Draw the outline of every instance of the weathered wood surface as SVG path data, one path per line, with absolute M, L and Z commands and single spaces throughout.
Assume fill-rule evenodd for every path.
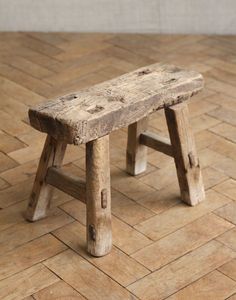
M 41 131 L 45 132 L 58 139 L 63 139 L 68 143 L 79 144 L 87 142 L 108 134 L 114 130 L 119 128 L 126 127 L 153 112 L 164 107 L 172 105 L 183 101 L 200 91 L 203 87 L 203 78 L 198 72 L 184 70 L 172 65 L 166 65 L 157 63 L 137 70 L 116 78 L 77 92 L 63 96 L 30 109 L 29 114 L 30 122 L 33 127 Z
M 235 37 L 229 36 L 181 36 L 117 34 L 113 35 L 70 33 L 9 33 L 0 33 L 2 62 L 8 58 L 10 64 L 1 63 L 0 74 L 0 161 L 1 165 L 0 186 L 0 253 L 0 275 L 1 279 L 0 299 L 51 300 L 80 298 L 101 300 L 122 299 L 161 299 L 160 294 L 167 300 L 209 300 L 236 300 L 236 259 L 230 260 L 229 248 L 236 254 L 236 134 L 235 118 L 236 102 L 236 65 Z M 29 105 L 33 106 L 47 98 L 53 99 L 56 93 L 60 95 L 92 85 L 152 63 L 162 57 L 171 62 L 202 72 L 209 86 L 189 103 L 190 116 L 202 168 L 204 183 L 208 189 L 205 201 L 193 208 L 180 203 L 176 173 L 172 158 L 156 151 L 150 151 L 148 158 L 149 164 L 147 173 L 137 177 L 132 177 L 124 173 L 126 133 L 123 129 L 112 132 L 110 145 L 112 165 L 112 219 L 114 248 L 110 254 L 101 258 L 94 258 L 87 255 L 85 238 L 86 208 L 84 204 L 55 189 L 52 206 L 50 217 L 35 223 L 24 222 L 23 212 L 30 193 L 40 154 L 41 146 L 45 136 L 24 122 Z M 84 148 L 69 147 L 65 159 L 66 169 L 82 175 Z M 156 129 L 163 137 L 168 135 L 164 115 L 155 112 L 151 117 L 149 130 Z M 41 262 L 47 265 L 53 274 L 42 268 Z M 18 163 L 15 167 L 8 161 L 9 157 Z M 50 82 L 50 91 L 46 90 L 45 82 Z M 65 256 L 65 247 L 72 249 Z M 151 271 L 147 276 L 143 266 Z M 61 49 L 62 53 L 55 56 L 55 52 Z M 132 289 L 132 295 L 127 289 Z
M 147 147 L 141 144 L 140 141 L 140 134 L 147 130 L 148 122 L 148 118 L 144 118 L 128 126 L 128 137 L 127 141 L 126 160 L 126 170 L 129 174 L 133 175 L 137 175 L 145 171 L 147 166 Z
M 26 214 L 26 218 L 30 221 L 35 221 L 40 219 L 46 217 L 48 207 L 49 207 L 52 194 L 52 187 L 45 181 L 46 177 L 48 168 L 53 166 L 58 167 L 61 165 L 64 155 L 66 148 L 66 143 L 60 142 L 62 141 L 57 141 L 51 137 L 47 136 L 42 154 L 40 160 L 37 171 L 36 176 L 30 198 Z
M 59 168 L 54 167 L 50 167 L 47 172 L 46 179 L 46 183 L 51 185 L 66 193 L 75 198 L 85 203 L 86 201 L 86 186 L 85 181 L 81 179 L 76 176 L 69 174 Z
M 173 151 L 172 146 L 169 139 L 165 137 L 159 136 L 158 134 L 148 131 L 146 131 L 140 135 L 140 143 L 143 145 L 145 145 L 155 150 L 163 153 L 169 156 L 173 157 Z
M 197 204 L 202 201 L 205 197 L 205 193 L 202 179 L 201 170 L 197 153 L 194 139 L 191 128 L 189 122 L 189 118 L 188 107 L 186 103 L 182 103 L 165 109 L 165 113 L 174 157 L 175 161 L 182 200 L 188 204 L 193 206 Z
M 110 252 L 112 245 L 111 216 L 111 202 L 110 179 L 109 141 L 109 136 L 106 136 L 86 144 L 86 193 L 87 215 L 87 246 L 88 252 L 95 256 L 102 256 Z

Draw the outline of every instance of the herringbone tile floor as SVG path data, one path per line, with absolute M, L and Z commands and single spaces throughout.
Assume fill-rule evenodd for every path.
M 0 270 L 0 299 L 79 299 L 106 300 L 143 299 L 147 300 L 172 299 L 209 300 L 236 299 L 236 119 L 236 38 L 232 36 L 207 36 L 131 35 L 58 33 L 0 33 Z M 102 258 L 92 258 L 85 252 L 85 205 L 56 190 L 49 217 L 35 223 L 26 222 L 23 216 L 45 136 L 28 126 L 27 113 L 28 107 L 59 94 L 79 89 L 106 80 L 137 68 L 158 61 L 172 63 L 200 71 L 206 79 L 205 90 L 190 102 L 191 123 L 194 130 L 208 198 L 198 206 L 191 208 L 180 202 L 174 165 L 171 158 L 153 151 L 149 151 L 149 165 L 146 173 L 136 177 L 130 177 L 125 172 L 126 129 L 111 134 L 111 149 L 112 203 L 114 246 L 111 254 Z M 84 177 L 84 148 L 70 146 L 64 161 L 65 169 Z M 168 134 L 163 114 L 159 112 L 150 118 L 150 127 L 164 136 Z

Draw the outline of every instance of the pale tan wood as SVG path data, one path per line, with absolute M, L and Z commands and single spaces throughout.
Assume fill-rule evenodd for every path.
M 143 207 L 145 207 L 154 212 L 158 214 L 174 206 L 178 203 L 180 203 L 181 200 L 179 196 L 179 190 L 178 183 L 172 183 L 171 188 L 170 190 L 169 185 L 159 190 L 152 193 L 148 193 L 145 197 L 141 198 L 137 201 Z
M 16 151 L 24 147 L 24 143 L 23 143 L 19 140 L 10 135 L 3 133 L 5 132 L 0 131 L 0 138 L 1 142 L 0 147 L 0 151 L 5 152 L 3 153 L 8 153 L 14 151 Z
M 77 199 L 74 199 L 60 206 L 60 208 L 75 219 L 77 219 L 81 224 L 86 225 L 86 204 L 80 201 L 77 201 Z
M 207 201 L 202 202 L 201 204 L 192 209 L 192 207 L 188 207 L 182 203 L 180 203 L 168 209 L 162 213 L 152 217 L 134 226 L 137 230 L 141 232 L 153 240 L 158 240 L 163 237 L 190 223 L 206 214 L 219 208 L 231 202 L 230 199 L 212 190 L 211 190 L 206 193 Z
M 114 190 L 112 190 L 112 213 L 121 220 L 131 225 L 132 226 L 154 215 L 155 214 L 151 211 L 147 209 L 142 205 L 139 205 L 137 202 L 133 201 L 119 192 Z
M 226 123 L 221 123 L 217 125 L 216 126 L 211 128 L 211 132 L 215 133 L 235 143 L 236 141 L 236 133 L 235 124 L 234 126 L 230 124 Z M 234 111 L 234 119 L 236 113 Z
M 49 168 L 48 169 L 47 174 L 45 179 L 46 183 L 51 185 L 66 193 L 75 198 L 85 203 L 86 201 L 86 185 L 85 181 L 60 169 L 60 168 L 55 167 L 51 167 Z
M 221 121 L 214 118 L 205 114 L 198 116 L 191 119 L 191 125 L 192 129 L 195 134 L 204 130 L 206 130 L 220 123 L 221 123 Z
M 10 80 L 5 77 L 0 76 L 1 81 L 4 83 L 1 87 L 1 90 L 7 94 L 10 95 L 14 95 L 15 97 L 18 101 L 28 105 L 37 104 L 45 99 L 44 98 L 38 94 L 33 92 L 26 88 L 22 85 Z M 27 51 L 27 48 L 24 49 Z
M 144 247 L 148 245 L 152 242 L 149 238 L 138 231 L 131 226 L 113 216 L 112 221 L 112 225 L 113 235 L 114 245 L 129 255 Z
M 163 153 L 169 156 L 173 157 L 173 152 L 171 144 L 169 139 L 158 135 L 158 134 L 152 132 L 146 131 L 146 132 L 141 134 L 140 137 L 140 143 L 149 147 L 155 150 Z
M 12 116 L 5 112 L 1 110 L 0 113 L 0 128 L 8 134 L 14 136 L 18 136 L 18 135 L 23 133 L 27 133 L 31 130 L 29 126 L 18 119 L 15 119 L 13 123 L 12 120 Z M 1 76 L 0 78 L 1 80 Z
M 171 164 L 167 164 L 161 169 L 155 169 L 154 172 L 152 172 L 148 174 L 144 174 L 144 176 L 142 176 L 142 182 L 147 185 L 148 185 L 154 189 L 159 190 L 164 188 L 170 186 L 170 185 L 174 187 L 178 182 L 176 174 L 176 171 L 174 163 L 169 163 Z
M 68 250 L 60 254 L 47 260 L 44 264 L 51 270 L 57 274 L 65 281 L 69 284 L 80 293 L 87 299 L 110 300 L 112 295 L 113 299 L 132 300 L 131 295 L 128 291 L 97 268 L 80 256 L 71 250 Z
M 102 257 L 93 257 L 87 253 L 86 248 L 86 227 L 78 222 L 73 222 L 67 226 L 59 229 L 54 232 L 54 235 L 65 244 L 87 260 L 92 264 L 123 286 L 126 286 L 132 283 L 148 274 L 149 272 L 147 269 L 122 251 L 114 247 L 111 252 L 107 255 Z
M 111 166 L 111 175 L 112 173 L 111 180 L 111 184 L 114 189 L 118 190 L 123 194 L 129 198 L 135 200 L 135 201 L 144 197 L 148 194 L 147 193 L 153 192 L 156 190 L 146 184 L 143 183 L 143 180 L 139 180 L 135 177 L 131 176 L 122 170 L 112 165 Z
M 165 108 L 165 113 L 170 136 L 171 143 L 173 148 L 173 152 L 175 161 L 182 200 L 188 204 L 193 206 L 199 203 L 205 198 L 205 194 L 200 167 L 195 145 L 194 138 L 192 134 L 188 118 L 188 108 L 186 103 L 182 103 L 177 105 Z
M 59 281 L 59 279 L 56 275 L 41 264 L 37 264 L 21 272 L 17 273 L 12 276 L 5 279 L 0 282 L 0 299 L 9 300 L 23 299 L 26 297 L 31 295 L 55 282 Z
M 190 118 L 192 118 L 196 117 L 205 113 L 209 113 L 209 115 L 211 111 L 216 108 L 220 106 L 216 105 L 213 105 L 215 104 L 208 102 L 203 99 L 204 100 L 198 100 L 198 102 L 196 98 L 193 98 L 193 101 L 190 101 L 188 105 L 189 105 L 189 108 Z
M 228 179 L 230 180 L 224 181 L 225 182 L 219 184 L 214 187 L 214 190 L 219 191 L 217 192 L 221 193 L 226 196 L 234 200 L 236 200 L 236 181 L 232 179 Z
M 236 260 L 235 258 L 233 259 L 229 262 L 223 265 L 219 268 L 219 272 L 220 270 L 221 272 L 235 281 L 236 281 Z
M 127 141 L 126 160 L 126 170 L 129 174 L 133 175 L 137 175 L 145 171 L 147 167 L 147 148 L 146 146 L 141 144 L 140 141 L 140 134 L 147 130 L 148 120 L 147 118 L 143 118 L 143 119 L 128 126 L 128 137 Z
M 5 230 L 14 225 L 23 221 L 24 221 L 24 217 L 23 214 L 25 210 L 25 207 L 27 202 L 25 201 L 20 201 L 20 202 L 5 208 L 1 210 L 0 211 L 0 232 Z
M 23 182 L 12 186 L 8 188 L 1 191 L 0 192 L 0 207 L 3 208 L 10 206 L 16 203 L 29 198 L 31 191 L 32 187 L 33 179 L 30 179 Z
M 195 134 L 195 139 L 198 151 L 199 150 L 201 150 L 207 147 L 210 149 L 215 150 L 211 148 L 213 147 L 212 146 L 218 143 L 218 142 L 221 138 L 207 130 L 203 130 Z
M 33 188 L 28 206 L 26 214 L 26 218 L 30 221 L 34 221 L 45 217 L 47 213 L 47 210 L 50 204 L 50 200 L 52 196 L 52 187 L 46 183 L 45 179 L 46 177 L 47 171 L 49 167 L 54 166 L 59 167 L 61 164 L 65 153 L 66 145 L 64 142 L 56 141 L 51 136 L 47 136 L 42 154 L 40 159 Z
M 168 156 L 163 153 L 156 151 L 152 151 L 148 156 L 148 161 L 149 161 L 151 165 L 156 166 L 154 167 L 162 169 L 164 166 L 164 168 L 169 165 L 173 163 L 174 163 L 173 158 L 169 156 Z
M 210 210 L 225 222 L 236 223 L 235 214 L 236 187 L 235 142 L 235 128 L 234 112 L 236 108 L 235 70 L 235 37 L 203 36 L 144 35 L 126 34 L 107 35 L 102 40 L 99 34 L 79 34 L 73 33 L 43 34 L 43 40 L 38 33 L 2 33 L 0 35 L 0 61 L 14 66 L 7 72 L 2 70 L 11 81 L 0 75 L 0 110 L 2 110 L 0 125 L 0 151 L 6 154 L 18 163 L 18 167 L 5 162 L 6 157 L 0 161 L 9 168 L 0 174 L 0 261 L 0 272 L 2 281 L 14 277 L 0 291 L 6 291 L 8 298 L 33 300 L 32 291 L 29 286 L 41 289 L 33 297 L 40 296 L 44 300 L 76 297 L 78 293 L 71 285 L 68 290 L 67 277 L 45 288 L 41 283 L 48 281 L 48 277 L 36 269 L 25 275 L 20 268 L 29 267 L 40 258 L 44 259 L 55 255 L 57 247 L 43 236 L 58 233 L 57 238 L 62 238 L 75 252 L 76 257 L 82 254 L 95 268 L 79 282 L 88 265 L 72 275 L 78 282 L 78 288 L 87 287 L 85 298 L 92 300 L 98 297 L 89 294 L 91 287 L 97 290 L 100 299 L 110 299 L 117 295 L 108 283 L 104 285 L 103 277 L 98 279 L 98 273 L 106 274 L 123 287 L 137 280 L 137 286 L 144 273 L 137 265 L 137 260 L 128 256 L 143 250 L 150 259 L 149 267 L 161 265 L 166 256 L 166 266 L 170 264 L 168 258 L 179 260 L 178 256 L 186 257 L 193 248 L 208 244 L 213 235 L 220 232 L 220 222 L 210 222 Z M 85 228 L 73 220 L 78 219 L 79 223 L 86 225 L 86 205 L 76 199 L 66 203 L 71 197 L 56 189 L 51 202 L 53 206 L 61 205 L 55 216 L 54 208 L 50 210 L 51 217 L 32 223 L 24 222 L 23 215 L 38 163 L 38 158 L 45 138 L 45 134 L 30 127 L 24 113 L 25 108 L 47 100 L 23 86 L 45 93 L 51 98 L 84 88 L 162 59 L 203 73 L 206 80 L 206 86 L 203 92 L 195 97 L 189 102 L 190 120 L 194 131 L 201 164 L 205 187 L 210 189 L 207 199 L 194 209 L 181 203 L 181 210 L 176 209 L 181 202 L 174 162 L 171 157 L 149 148 L 147 173 L 135 177 L 129 176 L 124 172 L 127 136 L 127 131 L 123 129 L 111 132 L 111 163 L 113 187 L 116 190 L 112 197 L 112 212 L 116 217 L 112 217 L 114 247 L 110 254 L 101 258 L 93 258 L 86 253 Z M 176 284 L 176 289 L 171 299 L 192 300 L 212 300 L 235 299 L 232 278 L 236 280 L 236 262 L 232 259 L 222 270 L 226 275 L 215 276 L 217 266 L 213 267 L 214 271 L 193 282 L 181 289 L 178 280 L 184 277 L 189 279 L 196 270 L 206 270 L 214 258 L 215 252 L 200 263 L 197 258 L 201 255 L 198 251 L 198 256 L 185 261 L 177 268 L 169 267 L 173 270 L 166 275 L 166 270 L 159 280 L 148 279 L 152 288 L 164 282 L 164 291 Z M 85 169 L 84 158 L 84 148 L 70 146 L 63 161 L 68 164 L 62 169 L 83 179 Z M 164 109 L 150 115 L 149 126 L 162 136 L 168 137 L 168 131 L 165 120 Z M 215 238 L 231 250 L 236 251 L 236 232 L 234 228 Z M 41 80 L 52 84 L 49 93 L 39 81 L 30 80 L 29 76 L 36 77 L 46 74 L 47 70 L 53 71 Z M 147 234 L 152 234 L 154 241 L 133 227 L 146 220 Z M 64 273 L 72 271 L 67 266 L 75 262 L 69 258 L 63 263 L 58 260 L 57 264 L 67 268 Z M 50 48 L 49 44 L 64 50 L 57 58 L 57 52 Z M 156 244 L 160 247 L 150 247 L 150 252 L 144 251 L 147 246 Z M 97 280 L 95 287 L 90 282 L 90 277 Z M 148 298 L 148 287 L 141 298 Z M 123 294 L 118 294 L 116 300 L 125 298 Z M 32 43 L 34 39 L 44 41 L 40 43 Z M 158 300 L 157 293 L 153 293 L 153 299 Z M 129 294 L 128 297 L 133 300 L 135 296 Z M 43 66 L 45 72 L 36 66 Z M 99 271 L 94 276 L 93 270 Z M 18 57 L 23 58 L 19 64 Z M 29 34 L 32 38 L 25 39 Z M 211 62 L 213 55 L 215 61 Z
M 216 163 L 213 167 L 222 173 L 223 173 L 228 176 L 234 179 L 235 181 L 236 177 L 236 164 L 235 157 L 232 159 L 228 157 L 223 157 L 225 158 L 221 160 L 221 162 Z
M 14 223 L 12 222 L 11 226 L 1 232 L 0 237 L 0 255 L 6 254 L 6 252 L 10 251 L 22 245 L 40 237 L 58 228 L 74 221 L 72 217 L 65 213 L 61 209 L 55 208 L 50 211 L 50 216 L 41 220 L 37 222 L 31 223 L 21 220 L 22 221 L 16 220 L 20 222 Z M 23 213 L 22 211 L 18 212 L 22 215 Z
M 221 172 L 212 167 L 207 167 L 203 169 L 202 172 L 204 180 L 204 185 L 206 189 L 206 190 L 213 187 L 221 182 L 222 182 L 228 179 L 228 177 Z
M 38 300 L 84 300 L 86 299 L 82 296 L 74 289 L 69 285 L 63 281 L 61 280 L 39 291 L 33 295 L 33 299 Z
M 217 238 L 217 240 L 221 242 L 222 243 L 235 251 L 236 251 L 236 228 L 233 228 L 233 229 L 226 232 Z
M 219 216 L 233 223 L 234 224 L 236 224 L 236 215 L 235 211 L 236 207 L 236 202 L 234 201 L 216 210 L 215 213 Z
M 109 147 L 109 136 L 106 136 L 90 142 L 86 144 L 86 192 L 87 214 L 87 246 L 88 252 L 95 256 L 102 256 L 110 252 L 112 245 L 111 218 L 111 202 L 110 179 Z
M 228 298 L 231 295 L 236 292 L 236 285 L 235 281 L 224 275 L 218 271 L 213 271 L 200 279 L 193 283 L 176 293 L 172 296 L 168 297 L 167 300 L 185 300 L 189 299 L 194 300 L 206 300 L 210 299 L 219 300 L 224 300 L 227 298 L 227 300 L 233 300 L 233 298 Z
M 141 299 L 158 299 L 162 300 L 200 278 L 225 263 L 229 262 L 236 255 L 235 252 L 220 243 L 213 240 L 212 241 L 202 246 L 162 268 L 154 272 L 140 280 L 129 286 L 128 289 Z
M 204 168 L 208 167 L 215 164 L 219 162 L 223 159 L 224 159 L 224 156 L 208 148 L 207 148 L 200 151 L 199 152 L 199 158 L 201 162 L 201 167 Z
M 18 166 L 18 164 L 6 154 L 5 154 L 1 152 L 0 153 L 0 173 L 5 171 L 6 170 L 13 168 L 17 166 Z
M 228 109 L 220 107 L 220 108 L 217 109 L 213 111 L 209 112 L 209 115 L 214 117 L 224 122 L 230 123 L 232 125 L 236 126 L 235 115 L 236 115 L 236 111 L 232 109 Z
M 42 151 L 42 147 L 43 143 L 37 143 L 37 140 L 32 137 L 31 137 L 34 142 L 34 144 L 24 148 L 9 153 L 9 156 L 16 161 L 21 164 L 37 159 L 40 157 Z
M 35 160 L 18 166 L 12 169 L 7 170 L 1 173 L 1 178 L 2 178 L 6 181 L 12 185 L 15 185 L 19 183 L 22 183 L 30 178 L 33 178 L 38 166 L 38 161 Z
M 236 293 L 231 296 L 232 297 L 227 298 L 227 300 L 236 300 Z
M 46 259 L 63 251 L 67 248 L 64 244 L 54 237 L 48 234 L 16 248 L 11 251 L 4 254 L 0 256 L 0 263 L 1 267 L 0 272 L 0 281 L 7 277 L 11 276 L 32 266 Z
M 1 231 L 5 230 L 13 225 L 19 224 L 24 225 L 21 223 L 24 223 L 30 225 L 28 222 L 25 222 L 24 215 L 25 209 L 27 202 L 28 199 L 23 201 L 22 200 L 1 210 L 0 211 L 0 231 Z M 61 192 L 62 191 L 56 190 L 53 196 L 53 200 L 52 205 L 53 206 L 52 213 L 52 217 L 54 208 L 72 199 L 72 198 L 68 196 Z M 32 231 L 34 227 L 32 223 Z M 30 183 L 29 188 L 31 185 Z
M 108 134 L 114 130 L 127 126 L 145 117 L 152 112 L 169 105 L 181 102 L 185 100 L 202 89 L 203 85 L 203 79 L 200 74 L 192 71 L 187 71 L 171 65 L 157 64 L 153 64 L 111 80 L 77 92 L 57 98 L 49 102 L 30 109 L 29 114 L 31 125 L 35 128 L 41 131 L 46 132 L 57 139 L 63 139 L 70 143 L 78 144 L 87 142 Z
M 124 252 L 130 254 L 150 244 L 151 244 L 151 240 L 128 224 L 120 220 L 114 216 L 112 216 L 112 220 L 113 242 L 115 246 L 116 246 Z M 85 205 L 81 202 L 76 200 L 73 200 L 61 206 L 61 208 L 65 211 L 75 219 L 79 221 L 81 224 L 86 225 L 86 209 Z M 122 231 L 122 235 L 120 234 Z
M 233 227 L 234 225 L 218 217 L 213 214 L 209 214 L 202 217 L 192 222 L 172 233 L 162 238 L 151 245 L 147 247 L 140 250 L 132 255 L 133 258 L 149 269 L 153 271 L 162 267 L 182 256 L 187 253 L 203 245 L 214 238 L 225 232 Z M 158 255 L 153 255 L 155 253 Z

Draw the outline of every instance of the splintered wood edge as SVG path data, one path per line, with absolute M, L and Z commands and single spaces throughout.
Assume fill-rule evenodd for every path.
M 70 144 L 82 144 L 106 135 L 113 131 L 127 126 L 143 118 L 156 111 L 166 107 L 174 105 L 187 100 L 202 90 L 204 86 L 204 79 L 200 73 L 189 71 L 191 76 L 191 77 L 181 84 L 173 86 L 173 88 L 169 89 L 167 87 L 167 95 L 162 91 L 144 99 L 126 106 L 121 109 L 108 112 L 104 115 L 90 120 L 81 120 L 78 122 L 73 122 L 73 120 L 58 120 L 54 118 L 41 110 L 44 110 L 37 107 L 46 107 L 49 102 L 43 104 L 34 108 L 29 108 L 29 117 L 31 126 L 40 131 L 45 132 L 57 139 L 61 139 Z M 150 67 L 146 67 L 127 74 L 135 73 L 145 75 L 145 71 Z M 122 76 L 100 83 L 92 87 L 101 86 L 105 83 L 113 82 Z M 147 107 L 147 110 L 139 110 L 138 107 Z M 63 96 L 63 98 L 77 94 L 75 93 Z M 187 71 L 184 69 L 178 69 L 181 71 Z M 79 93 L 90 88 L 79 91 Z M 136 114 L 132 114 L 134 110 Z M 173 68 L 177 68 L 174 65 Z M 51 104 L 54 101 L 50 101 Z

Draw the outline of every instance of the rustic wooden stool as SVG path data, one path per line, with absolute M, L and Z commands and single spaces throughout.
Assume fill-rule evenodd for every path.
M 35 128 L 48 134 L 39 164 L 33 188 L 26 215 L 28 220 L 34 221 L 45 217 L 50 202 L 52 187 L 53 186 L 86 203 L 87 207 L 87 250 L 94 256 L 103 256 L 111 250 L 112 244 L 111 219 L 110 171 L 109 158 L 109 135 L 112 131 L 128 126 L 127 162 L 127 172 L 132 175 L 137 175 L 146 170 L 147 158 L 147 146 L 173 157 L 175 161 L 182 200 L 190 205 L 194 205 L 204 199 L 204 190 L 198 158 L 192 133 L 189 126 L 187 105 L 184 101 L 201 90 L 203 86 L 203 79 L 201 75 L 192 71 L 187 71 L 174 66 L 155 64 L 69 95 L 63 96 L 38 106 L 29 110 L 30 124 Z M 68 174 L 60 169 L 67 144 L 86 144 L 86 182 Z M 164 108 L 170 136 L 170 140 L 147 131 L 147 116 L 151 113 Z

